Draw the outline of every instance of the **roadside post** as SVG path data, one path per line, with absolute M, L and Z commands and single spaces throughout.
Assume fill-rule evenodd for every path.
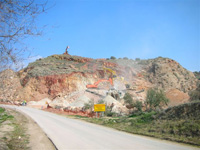
M 101 111 L 101 116 L 104 117 L 104 113 L 106 109 L 106 105 L 104 104 L 94 104 L 94 110 L 96 113 L 96 119 L 98 117 L 98 113 L 100 113 Z

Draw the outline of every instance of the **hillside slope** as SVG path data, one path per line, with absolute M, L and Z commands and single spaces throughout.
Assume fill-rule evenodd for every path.
M 110 87 L 108 82 L 99 83 L 99 90 L 95 90 L 91 89 L 92 92 L 87 92 L 86 85 L 94 83 L 100 79 L 108 79 L 110 76 L 110 72 L 104 70 L 103 68 L 108 68 L 116 72 L 118 78 L 114 79 L 114 85 L 115 89 L 125 92 L 129 92 L 132 96 L 134 100 L 144 101 L 147 89 L 154 87 L 162 89 L 166 92 L 167 97 L 172 100 L 170 105 L 175 105 L 186 102 L 189 100 L 188 92 L 195 89 L 197 80 L 193 73 L 183 68 L 180 64 L 173 60 L 168 58 L 159 58 L 147 60 L 112 59 L 94 59 L 68 55 L 53 55 L 46 58 L 40 59 L 30 64 L 24 69 L 16 73 L 6 70 L 0 73 L 1 83 L 0 98 L 3 100 L 18 100 L 39 101 L 45 98 L 52 100 L 56 100 L 60 103 L 66 103 L 70 104 L 78 100 L 83 100 L 85 103 L 85 98 L 86 96 L 88 101 L 94 99 L 96 102 L 106 96 L 106 94 Z M 126 90 L 125 85 L 128 83 L 132 90 Z M 12 88 L 10 87 L 11 83 L 16 83 Z M 9 95 L 4 93 L 9 93 Z

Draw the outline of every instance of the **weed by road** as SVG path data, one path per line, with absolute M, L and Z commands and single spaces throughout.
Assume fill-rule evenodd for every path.
M 17 112 L 9 110 L 5 110 L 4 108 L 0 108 L 0 136 L 2 140 L 0 140 L 0 149 L 11 150 L 28 150 L 29 137 L 26 133 L 26 129 L 25 125 L 27 120 L 22 115 Z

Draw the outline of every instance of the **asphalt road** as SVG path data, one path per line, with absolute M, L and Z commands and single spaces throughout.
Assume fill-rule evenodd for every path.
M 26 114 L 30 116 L 43 130 L 47 135 L 54 143 L 58 150 L 200 150 L 199 148 L 189 146 L 182 144 L 180 144 L 163 140 L 159 140 L 154 138 L 130 134 L 112 129 L 89 123 L 82 121 L 71 119 L 64 117 L 51 113 L 27 107 L 11 106 L 0 105 L 6 107 L 13 108 Z

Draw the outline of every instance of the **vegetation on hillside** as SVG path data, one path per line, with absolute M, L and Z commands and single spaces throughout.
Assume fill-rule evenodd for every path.
M 130 95 L 132 94 L 126 93 L 125 92 L 124 100 L 127 108 L 135 108 L 136 110 L 132 113 L 138 112 L 142 112 L 142 102 L 137 100 L 133 100 L 132 96 Z
M 163 91 L 162 90 L 158 90 L 150 89 L 147 91 L 146 102 L 145 100 L 146 110 L 150 111 L 158 109 L 162 109 L 163 106 L 167 106 L 168 102 L 169 104 L 169 99 L 167 99 Z
M 194 74 L 197 79 L 200 80 L 200 71 L 198 72 L 199 71 L 195 71 Z
M 196 89 L 189 92 L 190 99 L 191 101 L 200 100 L 200 81 L 198 81 L 197 84 L 197 88 Z
M 182 142 L 200 146 L 200 139 L 199 141 L 200 133 L 200 102 L 198 101 L 196 102 L 188 103 L 173 107 L 171 107 L 167 109 L 161 113 L 153 111 L 140 113 L 140 114 L 136 113 L 128 117 L 129 116 L 110 118 L 111 117 L 101 118 L 82 118 L 83 120 L 102 125 L 117 129 L 122 131 L 126 131 L 126 132 L 138 134 L 150 136 L 168 140 Z

